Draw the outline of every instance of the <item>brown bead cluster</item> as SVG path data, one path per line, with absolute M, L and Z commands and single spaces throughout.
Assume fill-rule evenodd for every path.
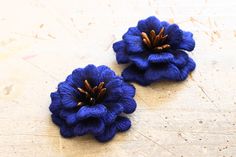
M 148 36 L 147 33 L 143 32 L 141 34 L 144 44 L 150 49 L 155 52 L 161 52 L 169 49 L 170 47 L 170 45 L 169 44 L 165 44 L 166 38 L 167 40 L 168 35 L 164 35 L 164 27 L 162 27 L 162 28 L 158 34 L 156 34 L 155 30 L 151 30 Z
M 79 92 L 84 96 L 84 100 L 78 102 L 78 106 L 89 105 L 93 105 L 97 102 L 100 102 L 104 97 L 106 92 L 106 88 L 104 87 L 105 83 L 103 82 L 101 82 L 98 86 L 92 87 L 91 88 L 91 84 L 87 81 L 89 80 L 85 80 L 84 83 L 84 87 L 82 88 L 78 88 Z

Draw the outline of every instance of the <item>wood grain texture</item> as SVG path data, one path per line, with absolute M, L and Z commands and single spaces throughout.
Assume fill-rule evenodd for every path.
M 139 157 L 224 157 L 236 157 L 236 151 L 236 59 L 236 24 L 235 15 L 236 1 L 232 0 L 221 1 L 211 0 L 151 0 L 147 1 L 141 0 L 68 0 L 10 0 L 0 2 L 0 105 L 1 109 L 0 116 L 0 157 L 71 157 L 75 156 L 86 157 L 101 157 L 105 156 L 114 157 L 134 156 Z M 51 121 L 48 107 L 50 103 L 49 93 L 56 89 L 57 84 L 61 81 L 77 67 L 83 67 L 89 63 L 99 65 L 103 64 L 107 65 L 120 74 L 124 66 L 116 64 L 115 57 L 112 47 L 112 43 L 120 39 L 123 33 L 127 31 L 128 27 L 136 25 L 138 20 L 145 18 L 153 14 L 162 20 L 177 23 L 182 28 L 193 32 L 196 43 L 196 49 L 189 54 L 197 62 L 197 68 L 186 81 L 179 83 L 165 82 L 146 87 L 145 88 L 136 84 L 137 93 L 135 98 L 138 104 L 136 112 L 129 117 L 133 123 L 132 128 L 127 132 L 118 135 L 110 142 L 103 144 L 97 142 L 89 136 L 70 139 L 65 139 L 60 136 L 58 129 Z

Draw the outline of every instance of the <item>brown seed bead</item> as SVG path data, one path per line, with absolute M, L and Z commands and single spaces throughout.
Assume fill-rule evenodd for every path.
M 168 36 L 169 35 L 164 35 L 164 28 L 163 26 L 158 34 L 156 34 L 155 30 L 151 30 L 148 36 L 147 33 L 143 32 L 142 31 L 141 36 L 142 38 L 144 43 L 147 47 L 155 52 L 161 52 L 165 50 L 168 50 L 171 46 L 168 44 L 164 44 L 164 43 L 166 40 Z
M 80 93 L 85 96 L 83 101 L 79 101 L 77 105 L 78 106 L 88 105 L 92 105 L 97 104 L 95 103 L 101 101 L 104 96 L 106 92 L 106 88 L 104 87 L 105 83 L 104 82 L 100 82 L 98 86 L 92 87 L 90 83 L 89 84 L 88 80 L 85 80 L 84 83 L 84 87 L 82 88 L 77 88 Z

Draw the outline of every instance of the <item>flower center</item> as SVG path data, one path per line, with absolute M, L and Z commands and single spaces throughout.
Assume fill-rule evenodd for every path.
M 147 47 L 155 52 L 161 52 L 169 49 L 170 47 L 170 45 L 165 43 L 168 36 L 169 35 L 164 35 L 164 28 L 163 26 L 158 34 L 156 34 L 155 30 L 151 30 L 148 36 L 145 32 L 142 32 L 141 35 L 144 43 Z
M 93 87 L 92 88 L 89 82 L 87 81 L 89 80 L 85 80 L 84 83 L 84 87 L 82 88 L 78 88 L 79 92 L 80 92 L 82 97 L 81 101 L 78 102 L 78 106 L 87 105 L 94 105 L 96 103 L 101 102 L 101 101 L 104 97 L 106 92 L 106 88 L 104 87 L 105 83 L 103 82 L 99 82 L 101 83 L 97 86 Z

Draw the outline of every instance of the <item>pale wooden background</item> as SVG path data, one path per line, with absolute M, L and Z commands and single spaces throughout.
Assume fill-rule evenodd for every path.
M 0 157 L 7 157 L 61 157 L 71 157 L 76 156 L 83 157 L 124 157 L 128 156 L 143 157 L 163 157 L 167 156 L 186 157 L 214 157 L 219 156 L 231 157 L 236 156 L 236 75 L 235 71 L 236 65 L 236 1 L 232 0 L 152 0 L 38 0 L 1 0 L 0 5 L 0 113 Z M 182 28 L 193 32 L 197 44 L 195 50 L 190 53 L 197 63 L 197 68 L 187 80 L 181 83 L 160 83 L 145 88 L 135 84 L 137 89 L 136 100 L 138 104 L 136 112 L 130 116 L 133 126 L 129 131 L 118 135 L 110 142 L 103 144 L 97 142 L 89 136 L 71 139 L 64 139 L 59 134 L 59 130 L 51 121 L 48 107 L 50 103 L 50 92 L 55 90 L 58 83 L 63 80 L 74 68 L 83 67 L 87 64 L 92 63 L 99 65 L 103 64 L 108 65 L 120 75 L 123 66 L 117 65 L 112 48 L 112 43 L 120 39 L 123 33 L 131 26 L 135 26 L 138 20 L 145 18 L 153 14 L 163 20 L 177 23 Z

